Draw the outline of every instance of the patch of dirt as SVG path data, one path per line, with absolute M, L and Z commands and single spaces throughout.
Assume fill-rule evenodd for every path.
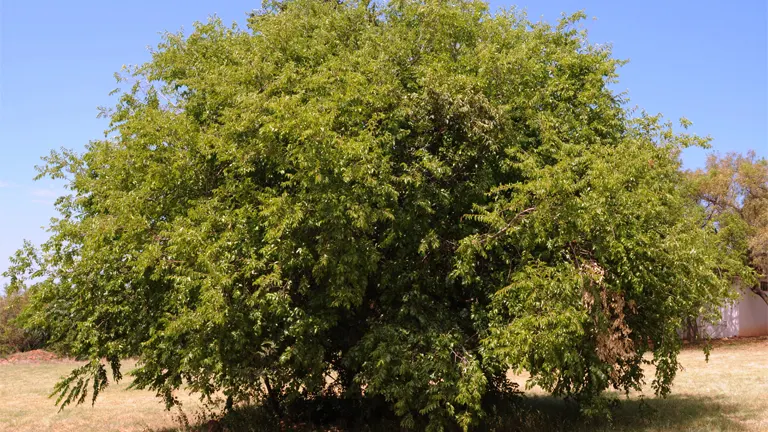
M 12 354 L 5 358 L 0 358 L 0 365 L 12 363 L 16 364 L 21 363 L 37 363 L 54 361 L 59 360 L 63 360 L 61 357 L 54 353 L 47 351 L 38 349 L 30 351 L 17 353 Z

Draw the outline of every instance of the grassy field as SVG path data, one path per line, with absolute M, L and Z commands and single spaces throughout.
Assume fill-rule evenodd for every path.
M 54 405 L 55 400 L 48 398 L 55 382 L 62 376 L 81 364 L 73 361 L 47 361 L 0 364 L 0 431 L 53 431 L 57 432 L 122 431 L 147 431 L 174 428 L 178 426 L 177 413 L 165 411 L 164 405 L 152 392 L 126 389 L 130 382 L 130 376 L 116 385 L 111 385 L 99 398 L 94 406 L 89 403 L 84 405 L 68 407 L 60 413 Z M 192 412 L 198 407 L 193 398 L 185 401 Z M 133 363 L 127 363 L 126 367 L 133 368 Z
M 685 370 L 679 372 L 674 384 L 671 396 L 665 399 L 655 399 L 649 380 L 643 394 L 635 393 L 628 400 L 620 394 L 621 404 L 615 412 L 612 424 L 585 424 L 575 420 L 574 410 L 562 401 L 545 395 L 538 389 L 529 390 L 530 404 L 536 416 L 528 430 L 577 431 L 603 430 L 672 432 L 679 431 L 768 431 L 768 337 L 713 342 L 714 348 L 707 363 L 701 347 L 688 347 L 680 354 L 680 362 Z M 516 377 L 516 381 L 523 385 L 526 377 Z M 648 370 L 646 376 L 651 376 L 654 371 Z
M 768 431 L 768 338 L 718 342 L 707 364 L 700 348 L 687 348 L 681 355 L 681 362 L 685 369 L 679 374 L 671 397 L 663 400 L 654 399 L 648 387 L 644 403 L 638 393 L 623 401 L 615 412 L 613 424 L 587 424 L 574 419 L 574 408 L 561 401 L 544 395 L 534 389 L 526 405 L 532 414 L 525 430 L 582 430 L 659 431 Z M 109 388 L 94 405 L 69 408 L 60 413 L 47 396 L 57 378 L 71 370 L 78 363 L 67 361 L 36 362 L 0 364 L 0 431 L 169 431 L 181 429 L 173 413 L 165 412 L 161 403 L 148 391 L 126 390 L 129 380 Z M 192 419 L 198 406 L 193 399 L 186 399 L 186 410 Z M 525 377 L 516 377 L 522 382 Z

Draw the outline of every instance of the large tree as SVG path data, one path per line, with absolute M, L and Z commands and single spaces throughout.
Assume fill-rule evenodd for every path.
M 757 157 L 756 152 L 749 152 L 745 155 L 734 153 L 722 155 L 713 154 L 708 157 L 705 167 L 688 173 L 693 187 L 693 195 L 705 208 L 707 220 L 713 222 L 720 240 L 727 249 L 736 255 L 753 270 L 751 277 L 747 278 L 746 282 L 752 291 L 768 303 L 768 293 L 760 289 L 759 285 L 754 283 L 755 277 L 764 278 L 768 275 L 768 159 Z
M 108 381 L 104 357 L 119 380 L 121 358 L 139 356 L 134 386 L 154 389 L 172 405 L 181 385 L 206 397 L 223 392 L 234 403 L 264 399 L 276 408 L 331 391 L 353 400 L 383 399 L 408 427 L 427 422 L 432 429 L 457 423 L 467 429 L 483 415 L 486 397 L 509 387 L 505 375 L 510 368 L 529 371 L 533 382 L 558 395 L 573 396 L 590 408 L 605 388 L 635 389 L 643 381 L 643 355 L 651 351 L 657 391 L 666 395 L 675 374 L 682 322 L 729 297 L 730 276 L 744 270 L 712 241 L 712 230 L 700 229 L 704 214 L 685 194 L 678 158 L 679 149 L 705 140 L 674 132 L 657 117 L 632 115 L 609 86 L 620 64 L 606 46 L 592 46 L 574 25 L 582 15 L 563 19 L 557 26 L 530 22 L 515 12 L 490 13 L 480 1 L 393 1 L 385 4 L 296 0 L 270 3 L 250 17 L 247 28 L 227 27 L 216 20 L 197 25 L 191 35 L 168 34 L 147 63 L 132 69 L 121 79 L 130 85 L 107 115 L 111 126 L 104 139 L 91 142 L 82 154 L 64 150 L 48 157 L 40 175 L 67 179 L 71 193 L 57 201 L 61 216 L 51 224 L 51 239 L 42 246 L 40 267 L 19 265 L 7 272 L 19 286 L 27 270 L 38 270 L 28 319 L 92 361 L 58 385 L 62 403 L 85 400 L 91 381 L 93 397 Z

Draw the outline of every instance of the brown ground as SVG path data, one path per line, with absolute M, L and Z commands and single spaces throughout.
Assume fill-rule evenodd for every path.
M 16 353 L 4 358 L 0 358 L 0 365 L 12 363 L 14 364 L 23 363 L 27 364 L 32 363 L 48 362 L 62 360 L 62 358 L 51 352 L 43 350 L 34 350 L 20 353 Z

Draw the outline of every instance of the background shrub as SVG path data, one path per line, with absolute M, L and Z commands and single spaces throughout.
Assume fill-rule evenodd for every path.
M 12 294 L 0 296 L 0 356 L 6 356 L 15 352 L 21 352 L 41 348 L 43 347 L 46 340 L 45 333 L 39 330 L 27 329 L 23 328 L 19 319 L 24 307 L 28 304 L 28 297 L 26 293 L 24 294 Z

